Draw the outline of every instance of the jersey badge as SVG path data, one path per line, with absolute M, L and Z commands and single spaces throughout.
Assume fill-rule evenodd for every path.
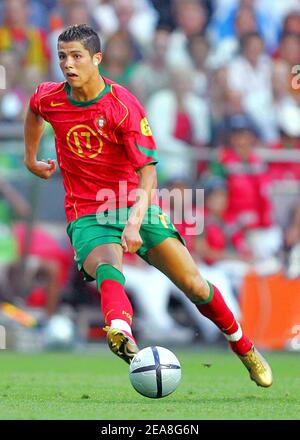
M 141 118 L 140 125 L 141 133 L 145 136 L 152 136 L 152 132 L 149 125 L 148 121 L 146 117 L 145 116 L 142 120 Z
M 97 123 L 100 129 L 103 129 L 105 126 L 107 122 L 105 117 L 104 115 L 100 115 L 97 119 Z

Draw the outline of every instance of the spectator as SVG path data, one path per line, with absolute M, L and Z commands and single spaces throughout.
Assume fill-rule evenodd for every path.
M 126 87 L 129 87 L 136 68 L 136 63 L 134 62 L 133 49 L 128 33 L 120 31 L 110 36 L 106 43 L 106 46 L 102 64 L 100 65 L 101 74 L 111 80 L 121 84 Z
M 191 57 L 188 51 L 188 40 L 193 36 L 204 32 L 207 22 L 207 14 L 206 10 L 198 0 L 173 0 L 173 5 L 175 13 L 175 21 L 177 26 L 171 35 L 167 58 L 168 62 L 171 67 L 181 67 L 192 68 L 192 62 Z
M 12 294 L 12 290 L 8 283 L 8 268 L 17 261 L 18 255 L 17 242 L 13 232 L 13 226 L 14 214 L 17 218 L 27 217 L 30 212 L 30 208 L 27 202 L 11 185 L 0 178 L 0 294 L 11 300 L 10 295 Z
M 27 201 L 8 183 L 1 179 L 0 181 L 0 295 L 8 301 L 14 301 L 14 294 L 18 296 L 27 295 L 27 305 L 44 307 L 46 317 L 50 317 L 57 312 L 61 297 L 62 288 L 66 285 L 69 269 L 72 263 L 72 253 L 69 245 L 65 247 L 57 240 L 41 228 L 28 226 L 14 221 L 26 218 L 29 219 L 31 210 Z M 23 256 L 27 257 L 24 266 L 22 262 Z
M 73 253 L 67 238 L 59 239 L 41 227 L 35 226 L 31 229 L 22 224 L 17 224 L 14 229 L 15 236 L 18 244 L 18 252 L 21 257 L 27 257 L 25 267 L 26 275 L 23 280 L 25 284 L 20 286 L 27 289 L 27 296 L 26 301 L 28 306 L 35 307 L 43 307 L 45 314 L 45 320 L 58 312 L 61 299 L 62 292 L 67 283 L 70 269 L 73 263 Z M 31 241 L 27 241 L 29 235 Z
M 295 278 L 300 277 L 300 202 L 298 201 L 294 207 L 289 225 L 285 233 L 284 241 L 287 263 L 287 269 L 286 273 L 289 278 Z
M 241 104 L 240 94 L 229 87 L 226 68 L 225 66 L 212 71 L 212 72 L 208 86 L 208 90 L 211 113 L 212 121 L 212 145 L 217 146 L 223 142 L 224 130 L 226 119 L 235 114 L 243 113 L 242 102 Z
M 38 83 L 43 80 L 43 76 L 36 66 L 30 65 L 21 70 L 16 68 L 18 64 L 18 58 L 16 53 L 12 51 L 0 53 L 0 64 L 5 68 L 6 74 L 6 90 L 0 90 L 0 120 L 7 122 L 19 122 L 23 120 L 24 112 L 27 105 L 28 99 L 34 91 Z
M 228 193 L 226 186 L 226 182 L 221 178 L 212 176 L 204 182 L 205 194 L 205 229 L 203 234 L 197 243 L 197 250 L 201 259 L 208 264 L 214 264 L 224 260 L 239 260 L 250 261 L 252 256 L 251 251 L 247 243 L 245 232 L 245 226 L 241 221 L 241 225 L 228 209 L 229 202 Z
M 172 0 L 151 0 L 151 2 L 157 11 L 159 16 L 157 26 L 160 27 L 166 27 L 170 30 L 173 30 L 175 27 L 174 18 L 172 12 Z
M 97 7 L 93 10 L 93 14 L 103 34 L 104 41 L 113 34 L 119 31 L 128 33 L 131 39 L 131 43 L 135 49 L 135 60 L 142 58 L 142 53 L 151 43 L 153 35 L 158 18 L 157 14 L 150 1 L 146 0 L 113 0 L 110 2 L 100 1 Z
M 222 291 L 226 302 L 238 317 L 239 315 L 239 307 L 231 284 L 233 279 L 239 281 L 243 273 L 239 271 L 243 266 L 227 268 L 229 276 L 223 269 L 204 264 L 199 253 L 198 242 L 201 235 L 204 223 L 206 229 L 206 215 L 204 219 L 203 201 L 203 197 L 195 195 L 192 189 L 192 183 L 188 180 L 177 179 L 169 183 L 168 187 L 170 196 L 169 199 L 162 198 L 163 208 L 168 214 L 173 223 L 184 239 L 188 248 L 203 274 L 204 278 L 212 279 Z M 179 295 L 179 290 L 169 282 L 169 295 L 177 295 L 178 299 L 183 302 L 183 305 L 190 318 L 190 322 L 200 331 L 203 339 L 207 343 L 214 343 L 218 338 L 218 334 L 215 328 L 209 321 L 198 314 L 196 308 Z
M 0 51 L 14 51 L 17 55 L 19 68 L 24 68 L 28 66 L 34 66 L 43 74 L 48 73 L 49 53 L 46 40 L 46 35 L 43 30 L 29 26 L 29 6 L 27 0 L 5 0 L 4 5 L 4 23 L 2 27 L 0 27 Z
M 166 54 L 169 42 L 169 38 L 170 34 L 168 30 L 161 28 L 155 31 L 152 44 L 150 48 L 148 56 L 146 54 L 146 59 L 138 64 L 131 78 L 130 88 L 144 105 L 152 95 L 160 90 L 168 87 L 169 83 L 169 74 L 166 62 Z
M 34 28 L 39 28 L 48 31 L 48 27 L 47 6 L 46 1 L 41 2 L 37 0 L 28 0 L 29 14 L 28 24 Z M 3 26 L 4 12 L 4 4 L 5 2 L 1 0 L 0 5 L 0 25 Z M 54 5 L 49 5 L 52 7 Z
M 246 238 L 247 228 L 237 220 L 228 209 L 229 199 L 225 181 L 221 178 L 212 176 L 204 180 L 205 198 L 205 227 L 203 233 L 196 242 L 196 247 L 199 257 L 204 263 L 218 272 L 220 277 L 227 279 L 227 282 L 230 287 L 230 296 L 237 296 L 240 290 L 243 278 L 246 273 L 250 268 L 253 257 Z
M 273 149 L 284 154 L 284 151 L 293 152 L 298 156 L 300 149 L 300 108 L 293 103 L 286 102 L 278 109 L 277 116 L 277 120 L 280 136 L 279 141 L 272 145 Z M 269 177 L 272 182 L 295 181 L 300 183 L 300 164 L 292 159 L 288 160 L 279 159 L 275 162 L 270 162 L 268 168 Z
M 279 106 L 288 99 L 294 101 L 294 103 L 300 105 L 300 88 L 295 87 L 294 84 L 295 67 L 299 64 L 300 54 L 300 35 L 290 33 L 286 33 L 282 35 L 276 58 L 273 64 L 273 83 L 274 97 L 276 102 Z
M 265 53 L 263 40 L 257 32 L 244 35 L 240 42 L 241 46 L 241 55 L 234 59 L 228 66 L 228 85 L 232 90 L 240 95 L 241 103 L 245 113 L 250 115 L 260 129 L 264 141 L 269 142 L 274 141 L 277 135 L 274 112 L 273 111 L 272 74 L 272 63 L 270 57 Z
M 158 171 L 161 175 L 161 178 L 169 180 L 179 177 L 186 178 L 197 173 L 196 162 L 193 157 L 193 148 L 207 144 L 210 140 L 210 125 L 208 105 L 206 101 L 197 96 L 192 90 L 193 82 L 192 78 L 193 72 L 184 68 L 178 69 L 172 69 L 170 77 L 171 79 L 170 88 L 162 90 L 154 94 L 150 99 L 148 103 L 147 108 L 150 124 L 155 134 L 160 151 L 161 159 Z
M 299 36 L 300 38 L 300 6 L 298 2 L 297 8 L 298 6 L 298 10 L 290 11 L 286 16 L 283 23 L 282 29 L 282 33 L 291 33 Z
M 194 90 L 197 95 L 207 99 L 208 91 L 207 93 L 210 72 L 209 67 L 209 53 L 210 47 L 207 39 L 204 34 L 198 34 L 192 36 L 188 41 L 188 50 L 192 60 L 193 67 L 195 71 L 194 75 L 195 79 L 194 86 Z
M 279 28 L 278 21 L 271 15 L 269 10 L 261 7 L 260 3 L 255 0 L 239 0 L 228 6 L 227 10 L 219 10 L 217 9 L 212 21 L 210 28 L 213 36 L 214 42 L 217 46 L 222 41 L 226 39 L 231 39 L 236 37 L 236 28 L 235 23 L 237 15 L 239 14 L 241 10 L 249 10 L 253 15 L 256 25 L 256 29 L 263 37 L 267 48 L 271 51 L 277 46 L 277 40 Z M 250 21 L 244 21 L 241 23 L 245 27 L 244 31 L 247 32 L 255 30 L 253 29 L 246 29 L 247 25 Z
M 0 90 L 0 120 L 7 122 L 16 122 L 22 120 L 23 112 L 24 106 L 25 108 L 26 98 L 25 93 L 21 85 L 21 71 L 17 67 L 19 60 L 17 54 L 12 51 L 0 52 L 0 64 L 5 68 L 6 74 L 6 90 Z
M 212 67 L 217 68 L 222 66 L 228 63 L 239 53 L 240 47 L 240 42 L 244 36 L 250 33 L 258 32 L 258 29 L 254 13 L 252 9 L 248 7 L 240 7 L 236 13 L 235 18 L 234 24 L 235 34 L 230 37 L 224 39 L 219 42 L 215 43 L 213 51 L 210 58 L 210 63 Z
M 247 239 L 252 253 L 255 259 L 260 262 L 271 260 L 266 265 L 266 270 L 278 270 L 278 261 L 274 259 L 279 250 L 282 243 L 282 238 L 280 230 L 274 223 L 272 216 L 272 207 L 268 192 L 268 183 L 265 166 L 253 150 L 256 142 L 256 130 L 251 120 L 244 115 L 235 115 L 229 118 L 228 125 L 229 136 L 227 146 L 218 152 L 218 160 L 212 164 L 212 169 L 213 173 L 225 178 L 228 190 L 228 213 L 245 229 L 247 229 Z M 262 264 L 260 269 L 263 270 Z

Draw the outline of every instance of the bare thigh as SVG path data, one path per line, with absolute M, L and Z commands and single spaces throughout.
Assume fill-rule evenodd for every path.
M 113 243 L 106 244 L 100 245 L 94 248 L 87 257 L 84 262 L 83 266 L 85 271 L 92 277 L 96 279 L 96 273 L 97 267 L 101 264 L 109 264 L 113 266 L 122 272 L 123 250 L 120 244 Z
M 187 249 L 178 239 L 169 237 L 161 243 L 149 250 L 147 254 L 150 263 L 162 272 L 181 290 L 192 300 L 206 300 L 209 295 L 209 287 L 206 281 L 202 277 L 192 257 Z

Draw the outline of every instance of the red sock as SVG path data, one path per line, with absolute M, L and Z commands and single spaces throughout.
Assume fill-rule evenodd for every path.
M 238 331 L 240 327 L 233 314 L 226 304 L 220 292 L 217 287 L 209 283 L 210 289 L 210 296 L 207 303 L 203 304 L 196 304 L 199 311 L 206 317 L 216 324 L 215 325 L 226 335 L 232 335 Z M 230 346 L 234 352 L 240 355 L 244 355 L 251 349 L 252 345 L 251 341 L 247 337 L 241 333 L 241 337 L 236 341 L 229 341 Z
M 108 326 L 111 326 L 111 321 L 115 319 L 119 319 L 127 322 L 130 326 L 132 325 L 133 311 L 132 306 L 128 298 L 123 285 L 119 282 L 114 280 L 104 280 L 101 284 L 100 290 L 101 298 L 101 306 L 105 321 Z

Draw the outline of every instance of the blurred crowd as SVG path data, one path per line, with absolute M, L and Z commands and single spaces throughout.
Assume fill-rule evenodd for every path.
M 300 277 L 300 0 L 7 0 L 0 0 L 0 64 L 6 69 L 6 89 L 0 91 L 0 126 L 21 123 L 29 97 L 41 81 L 64 81 L 57 59 L 57 37 L 66 26 L 86 22 L 100 33 L 104 56 L 100 69 L 101 74 L 125 86 L 137 96 L 144 106 L 159 149 L 160 161 L 158 168 L 160 186 L 175 190 L 178 200 L 165 209 L 184 238 L 204 276 L 220 287 L 232 309 L 239 315 L 239 295 L 244 275 L 252 269 L 263 276 L 283 270 L 288 278 Z M 21 226 L 13 228 L 14 220 L 30 216 L 30 206 L 8 183 L 0 179 L 0 266 L 8 268 L 6 282 L 0 275 L 0 294 L 4 295 L 7 279 L 13 272 L 11 266 L 24 246 L 34 259 L 29 268 L 43 281 L 30 291 L 32 304 L 43 302 L 43 288 L 47 295 L 46 306 L 49 315 L 54 313 L 59 304 L 60 294 L 67 284 L 72 264 L 72 254 L 67 244 L 55 239 L 45 230 L 37 228 L 30 232 L 34 239 L 26 246 L 26 233 Z M 210 341 L 216 337 L 215 330 L 195 312 L 194 308 L 180 296 L 164 276 L 132 258 L 127 258 L 124 271 L 128 287 L 148 329 L 157 328 L 157 335 L 173 335 L 177 340 L 190 341 L 193 334 L 178 324 L 168 310 L 171 295 L 183 304 L 195 324 Z M 186 189 L 205 188 L 204 206 L 198 207 L 195 198 L 186 197 Z M 201 234 L 191 233 L 191 225 L 196 216 L 204 218 L 204 229 Z M 176 210 L 184 208 L 184 219 L 176 224 Z

